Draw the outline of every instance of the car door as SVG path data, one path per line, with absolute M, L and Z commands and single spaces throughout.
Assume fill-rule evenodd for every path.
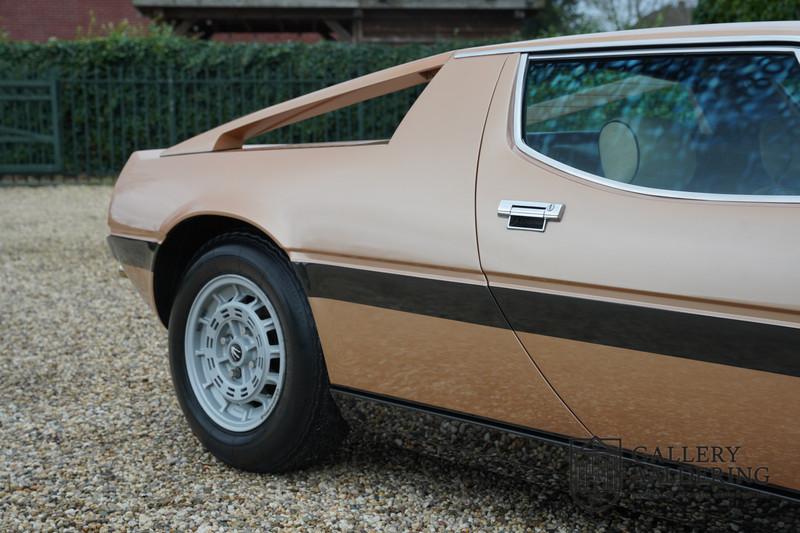
M 492 95 L 505 60 L 505 56 L 448 60 L 432 78 L 388 142 L 334 149 L 321 148 L 313 155 L 291 150 L 263 155 L 259 168 L 290 168 L 296 176 L 283 191 L 270 190 L 277 204 L 303 190 L 303 216 L 286 216 L 295 240 L 290 256 L 306 288 L 323 350 L 330 382 L 337 389 L 400 400 L 486 420 L 579 437 L 589 436 L 526 355 L 493 299 L 479 265 L 474 222 L 474 190 L 481 137 Z
M 794 49 L 769 47 L 710 49 L 699 48 L 540 56 L 522 54 L 507 62 L 495 93 L 485 129 L 478 174 L 476 211 L 481 263 L 493 293 L 534 362 L 573 412 L 595 435 L 621 437 L 624 448 L 747 476 L 758 482 L 800 488 L 800 424 L 800 242 L 800 172 L 798 102 L 800 71 Z M 711 447 L 731 447 L 732 453 L 710 454 Z

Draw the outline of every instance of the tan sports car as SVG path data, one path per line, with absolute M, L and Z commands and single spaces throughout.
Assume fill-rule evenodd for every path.
M 331 390 L 414 407 L 554 441 L 616 436 L 628 452 L 717 469 L 727 476 L 748 475 L 768 489 L 800 491 L 800 22 L 686 27 L 567 37 L 460 50 L 392 67 L 252 113 L 166 149 L 134 152 L 119 178 L 109 207 L 110 244 L 124 271 L 169 331 L 170 365 L 178 399 L 195 434 L 220 460 L 250 471 L 280 471 L 307 464 L 336 445 L 343 428 Z M 417 85 L 426 85 L 389 140 L 295 145 L 249 145 L 245 142 L 263 133 Z

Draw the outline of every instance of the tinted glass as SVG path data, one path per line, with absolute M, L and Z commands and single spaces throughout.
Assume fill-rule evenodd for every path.
M 606 59 L 531 61 L 527 70 L 523 111 L 523 134 L 525 142 L 539 153 L 583 171 L 632 185 L 680 191 L 757 195 L 800 195 L 800 67 L 794 54 L 764 54 L 653 56 Z

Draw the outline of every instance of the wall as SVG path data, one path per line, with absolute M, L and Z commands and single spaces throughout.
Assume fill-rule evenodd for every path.
M 125 19 L 132 23 L 145 23 L 147 19 L 141 16 L 133 6 L 131 0 L 0 0 L 0 27 L 8 31 L 10 39 L 37 41 L 45 41 L 51 37 L 70 39 L 76 36 L 77 28 L 81 27 L 86 31 L 90 22 L 90 12 L 94 13 L 97 31 L 100 25 L 111 22 L 115 23 Z

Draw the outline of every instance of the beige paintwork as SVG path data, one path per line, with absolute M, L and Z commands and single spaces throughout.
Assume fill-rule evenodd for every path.
M 374 391 L 389 396 L 529 428 L 534 428 L 556 434 L 586 437 L 590 435 L 560 400 L 532 363 L 514 335 L 508 330 L 321 298 L 311 298 L 311 303 L 329 369 L 331 382 L 366 391 Z
M 476 203 L 482 266 L 490 281 L 506 285 L 525 285 L 542 280 L 554 290 L 580 294 L 588 287 L 595 287 L 610 299 L 616 298 L 653 305 L 652 294 L 667 306 L 699 312 L 712 312 L 761 321 L 764 316 L 800 327 L 800 253 L 794 233 L 786 230 L 800 224 L 800 211 L 796 204 L 770 204 L 692 200 L 636 194 L 592 182 L 554 168 L 516 149 L 510 135 L 513 110 L 510 105 L 518 57 L 506 64 L 487 122 L 481 157 Z M 545 233 L 506 230 L 506 220 L 497 216 L 497 206 L 502 199 L 554 202 L 566 205 L 563 220 L 549 224 Z M 720 256 L 737 268 L 718 270 Z M 764 264 L 769 264 L 769 276 L 765 276 Z
M 791 228 L 800 226 L 800 209 L 797 205 L 719 202 L 653 197 L 622 191 L 581 179 L 534 159 L 516 148 L 511 137 L 512 105 L 517 59 L 506 63 L 487 121 L 477 184 L 477 221 L 482 264 L 490 285 L 795 327 L 800 327 L 800 247 Z M 622 435 L 625 447 L 736 443 L 742 446 L 741 465 L 769 467 L 772 482 L 800 487 L 799 428 L 788 424 L 784 408 L 797 411 L 800 401 L 800 382 L 798 378 L 520 332 L 522 342 L 548 380 L 584 424 L 596 435 Z M 506 219 L 497 216 L 497 205 L 503 199 L 562 203 L 566 207 L 561 221 L 549 223 L 544 233 L 507 230 Z
M 601 48 L 611 46 L 646 46 L 652 44 L 671 44 L 694 43 L 705 44 L 721 42 L 743 44 L 767 40 L 771 37 L 785 38 L 793 40 L 800 34 L 800 21 L 784 21 L 780 22 L 761 22 L 665 27 L 556 37 L 531 41 L 524 41 L 485 46 L 457 52 L 456 56 L 479 53 L 512 53 L 520 50 L 545 51 Z
M 389 142 L 377 144 L 326 145 L 307 149 L 250 149 L 165 157 L 158 151 L 136 152 L 119 179 L 110 208 L 109 223 L 113 234 L 152 239 L 161 242 L 171 228 L 184 219 L 201 214 L 224 214 L 248 221 L 262 230 L 291 255 L 300 252 L 363 258 L 401 264 L 426 265 L 472 277 L 480 271 L 473 220 L 475 171 L 486 112 L 505 56 L 493 56 L 448 62 L 420 96 Z M 447 121 L 427 121 L 419 117 L 450 116 Z
M 739 368 L 520 332 L 520 340 L 534 352 L 536 360 L 555 388 L 596 435 L 623 436 L 623 445 L 630 450 L 643 446 L 652 451 L 655 447 L 736 446 L 740 448 L 732 464 L 710 462 L 704 466 L 765 468 L 770 483 L 791 487 L 800 487 L 800 456 L 797 443 L 800 438 L 800 425 L 789 422 L 795 418 L 787 414 L 800 405 L 799 378 Z
M 556 293 L 800 328 L 800 249 L 788 228 L 800 226 L 800 211 L 796 205 L 731 203 L 659 198 L 611 189 L 548 166 L 515 148 L 511 136 L 512 98 L 520 50 L 556 50 L 617 44 L 765 39 L 769 36 L 800 38 L 800 22 L 642 30 L 514 43 L 439 55 L 360 78 L 248 115 L 169 148 L 134 153 L 118 181 L 108 215 L 111 234 L 162 242 L 177 223 L 199 215 L 216 214 L 247 221 L 273 240 L 293 261 L 335 265 L 467 283 Z M 744 444 L 749 464 L 769 463 L 771 481 L 800 490 L 797 431 L 781 423 L 797 416 L 799 378 L 540 336 L 512 331 L 319 298 L 310 299 L 332 383 L 569 436 L 620 435 L 626 444 Z M 390 141 L 254 147 L 242 144 L 255 135 L 371 97 L 431 80 Z M 501 198 L 565 203 L 564 219 L 549 224 L 545 233 L 508 231 L 496 210 Z M 126 267 L 129 277 L 152 306 L 152 274 Z M 737 269 L 719 269 L 720 257 Z

